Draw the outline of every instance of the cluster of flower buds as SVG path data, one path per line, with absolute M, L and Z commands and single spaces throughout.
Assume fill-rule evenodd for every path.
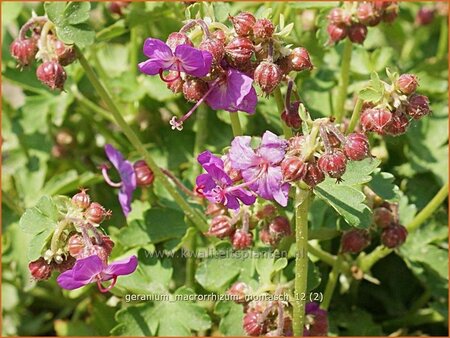
M 67 76 L 64 67 L 72 63 L 76 60 L 76 53 L 73 47 L 65 44 L 56 37 L 56 33 L 53 29 L 53 24 L 45 17 L 33 17 L 21 27 L 18 38 L 15 39 L 10 46 L 10 52 L 12 56 L 21 68 L 31 65 L 36 59 L 43 62 L 37 67 L 36 74 L 37 78 L 44 84 L 54 91 L 56 89 L 63 90 Z M 31 31 L 31 35 L 27 37 L 28 31 Z
M 346 136 L 328 119 L 321 120 L 316 120 L 318 131 L 318 135 L 311 134 L 307 136 L 299 135 L 292 137 L 289 141 L 289 145 L 286 152 L 286 155 L 281 164 L 284 181 L 293 182 L 301 180 L 309 186 L 314 187 L 325 179 L 325 174 L 340 181 L 346 170 L 348 160 L 355 161 L 359 161 L 371 156 L 367 137 L 363 134 L 359 133 L 352 133 Z
M 276 247 L 284 237 L 291 236 L 292 232 L 289 220 L 284 216 L 277 216 L 273 217 L 274 213 L 269 215 L 261 218 L 262 227 L 259 233 L 260 238 L 262 243 Z M 274 208 L 276 212 L 276 209 L 272 205 L 268 205 L 263 208 L 263 212 L 265 210 Z
M 58 225 L 59 229 L 55 229 L 52 239 L 50 248 L 37 260 L 29 263 L 29 269 L 32 276 L 37 280 L 44 280 L 49 278 L 54 270 L 61 272 L 56 281 L 62 288 L 70 290 L 79 288 L 90 283 L 96 282 L 101 292 L 107 292 L 114 286 L 118 276 L 132 273 L 137 268 L 137 259 L 134 255 L 123 260 L 108 264 L 108 260 L 115 243 L 109 237 L 98 230 L 99 224 L 112 214 L 97 202 L 91 202 L 90 197 L 83 188 L 79 193 L 75 194 L 72 198 L 65 217 Z M 112 280 L 111 284 L 105 289 L 101 283 Z
M 250 336 L 292 336 L 292 319 L 285 309 L 289 303 L 281 300 L 268 300 L 272 295 L 267 293 L 267 300 L 262 297 L 254 298 L 252 288 L 243 282 L 235 282 L 226 293 L 232 296 L 235 302 L 243 305 L 244 314 L 243 323 L 243 328 L 246 334 Z M 276 292 L 284 292 L 282 288 L 278 288 Z M 278 294 L 278 298 L 283 299 L 282 295 Z
M 403 244 L 406 240 L 408 233 L 407 229 L 399 223 L 398 210 L 398 205 L 393 203 L 383 202 L 373 210 L 373 222 L 381 231 L 380 239 L 383 245 L 389 248 L 396 248 Z
M 388 135 L 397 136 L 406 132 L 410 124 L 411 120 L 418 120 L 431 113 L 428 96 L 416 94 L 416 90 L 418 86 L 418 80 L 416 76 L 411 74 L 403 74 L 399 76 L 395 74 L 390 74 L 392 79 L 392 84 L 381 81 L 384 90 L 384 94 L 378 102 L 368 102 L 364 104 L 360 119 L 361 125 L 364 131 L 374 132 L 380 135 Z
M 216 237 L 222 239 L 229 238 L 234 249 L 241 250 L 251 247 L 253 243 L 253 234 L 251 231 L 255 223 L 251 221 L 249 211 L 242 209 L 234 213 L 226 209 L 223 205 L 217 204 L 209 204 L 206 211 L 206 214 L 211 217 L 210 226 L 206 235 Z
M 350 253 L 354 254 L 358 253 L 362 251 L 370 245 L 371 241 L 371 236 L 369 230 L 365 229 L 352 229 L 345 232 L 344 233 L 341 238 L 341 253 Z
M 161 79 L 167 83 L 167 87 L 175 93 L 183 93 L 186 100 L 196 103 L 189 112 L 180 118 L 173 117 L 171 121 L 172 128 L 181 130 L 184 123 L 203 101 L 216 111 L 222 109 L 231 112 L 243 111 L 253 115 L 257 102 L 257 95 L 253 85 L 254 81 L 264 94 L 268 95 L 279 86 L 284 76 L 293 71 L 300 71 L 313 69 L 308 51 L 301 47 L 291 49 L 284 45 L 282 38 L 271 20 L 264 18 L 258 19 L 250 12 L 242 12 L 234 16 L 229 16 L 233 29 L 215 21 L 210 23 L 201 19 L 190 20 L 177 32 L 171 33 L 165 42 L 152 38 L 146 39 L 143 50 L 149 59 L 139 64 L 139 70 L 148 75 L 160 75 Z M 198 40 L 198 28 L 203 36 Z
M 328 15 L 329 22 L 327 29 L 330 43 L 336 43 L 348 37 L 354 43 L 362 44 L 366 38 L 368 30 L 367 27 L 377 26 L 382 21 L 391 23 L 397 17 L 398 13 L 398 3 L 391 1 L 368 1 L 355 3 L 349 2 L 345 2 L 342 7 L 333 8 Z
M 121 179 L 121 182 L 113 182 L 108 174 L 109 167 L 105 164 L 101 166 L 101 170 L 106 183 L 115 188 L 120 188 L 119 195 L 119 201 L 125 216 L 127 216 L 131 210 L 131 206 L 132 196 L 137 187 L 146 187 L 152 185 L 154 181 L 154 173 L 148 166 L 144 160 L 138 160 L 133 164 L 124 158 L 122 154 L 110 144 L 106 144 L 105 147 L 105 154 L 118 172 Z

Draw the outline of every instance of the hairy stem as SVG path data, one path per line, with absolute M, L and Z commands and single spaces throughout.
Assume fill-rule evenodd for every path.
M 229 113 L 232 127 L 234 137 L 243 135 L 242 130 L 242 129 L 239 117 L 238 112 L 231 112 Z
M 295 233 L 296 243 L 295 278 L 294 283 L 295 293 L 294 291 L 293 314 L 293 330 L 294 336 L 303 336 L 303 332 L 305 320 L 305 310 L 307 286 L 308 256 L 307 257 L 308 247 L 308 212 L 310 204 L 311 192 L 297 187 L 295 199 L 295 213 L 296 229 Z
M 346 134 L 349 134 L 353 132 L 360 118 L 361 109 L 363 104 L 363 100 L 359 98 L 358 98 L 353 111 L 351 118 Z
M 283 98 L 281 92 L 279 85 L 274 91 L 274 97 L 279 111 L 280 119 L 281 119 L 281 115 L 285 108 L 285 106 Z M 283 129 L 283 133 L 285 137 L 285 139 L 288 139 L 293 136 L 293 133 L 291 128 L 287 126 L 285 122 L 281 120 L 281 124 Z
M 207 106 L 203 104 L 198 108 L 196 118 L 196 132 L 194 148 L 194 171 L 194 177 L 198 176 L 201 172 L 202 168 L 200 164 L 196 160 L 197 156 L 203 149 L 207 139 L 208 135 L 208 111 Z
M 192 221 L 199 230 L 203 232 L 207 230 L 208 226 L 206 222 L 199 212 L 191 207 L 177 191 L 167 178 L 153 159 L 132 129 L 127 123 L 121 114 L 117 106 L 99 79 L 79 48 L 76 45 L 76 49 L 79 59 L 81 65 L 85 71 L 86 75 L 98 94 L 106 104 L 110 110 L 117 124 L 122 130 L 133 146 L 141 155 L 152 170 L 156 178 L 161 182 L 164 187 L 176 202 L 183 210 L 188 218 Z
M 439 59 L 443 58 L 446 54 L 448 49 L 447 47 L 448 41 L 448 24 L 447 17 L 442 17 L 441 20 L 440 33 L 437 51 L 436 57 Z
M 344 48 L 342 56 L 341 65 L 340 84 L 336 103 L 335 114 L 336 120 L 338 123 L 341 122 L 345 114 L 344 108 L 347 95 L 347 91 L 349 83 L 350 68 L 350 64 L 352 55 L 352 43 L 350 39 L 345 40 Z

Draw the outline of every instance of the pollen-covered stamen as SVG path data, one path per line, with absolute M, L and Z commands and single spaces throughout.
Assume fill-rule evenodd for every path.
M 101 281 L 101 276 L 97 276 L 97 285 L 100 292 L 105 293 L 110 291 L 115 285 L 117 280 L 117 276 L 113 276 L 113 278 L 111 284 L 105 288 L 102 286 Z
M 208 90 L 203 96 L 184 116 L 179 119 L 175 116 L 171 119 L 169 123 L 174 131 L 176 129 L 180 131 L 183 129 L 183 124 L 196 110 L 205 100 L 207 97 L 216 86 L 219 82 L 220 78 L 218 78 L 211 84 L 210 85 Z
M 101 167 L 101 171 L 106 183 L 112 187 L 118 188 L 122 187 L 123 183 L 121 182 L 117 183 L 112 181 L 109 176 L 108 174 L 108 170 L 109 168 L 106 164 L 102 164 Z

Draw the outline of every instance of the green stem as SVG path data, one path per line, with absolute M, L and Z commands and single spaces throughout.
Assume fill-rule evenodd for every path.
M 196 244 L 197 232 L 194 233 L 187 244 L 187 249 L 190 250 L 190 255 L 187 257 L 186 262 L 186 274 L 185 285 L 188 287 L 193 288 L 195 283 L 196 257 L 195 259 Z
M 415 230 L 426 220 L 438 209 L 448 196 L 448 181 L 438 192 L 430 202 L 422 209 L 406 227 L 410 232 Z
M 63 221 L 59 222 L 54 232 L 51 240 L 50 249 L 54 255 L 57 252 L 59 244 L 59 240 L 61 235 L 66 228 L 66 227 L 71 223 L 66 220 L 61 220 Z
M 352 54 L 352 44 L 351 40 L 347 38 L 345 41 L 344 48 L 342 56 L 341 65 L 340 84 L 337 98 L 335 112 L 336 120 L 339 124 L 342 120 L 345 115 L 345 103 L 347 96 L 347 91 L 349 83 L 350 69 L 350 65 Z
M 430 308 L 426 309 L 421 309 L 416 313 L 412 314 L 408 314 L 402 317 L 396 318 L 382 323 L 383 327 L 393 328 L 415 326 L 419 326 L 425 324 L 444 322 L 445 318 L 440 314 L 434 310 Z
M 99 95 L 109 108 L 116 122 L 135 149 L 139 152 L 153 172 L 155 176 L 155 178 L 159 180 L 167 191 L 181 208 L 187 216 L 201 232 L 207 231 L 208 227 L 207 223 L 197 210 L 192 208 L 172 185 L 148 152 L 138 137 L 124 119 L 112 98 L 98 78 L 94 71 L 80 50 L 76 45 L 76 49 L 80 63 L 84 69 L 89 80 Z
M 296 231 L 295 233 L 296 241 L 295 279 L 294 284 L 295 289 L 293 305 L 293 330 L 294 336 L 303 336 L 303 332 L 305 321 L 305 310 L 307 286 L 308 258 L 307 254 L 308 250 L 308 212 L 310 204 L 311 192 L 297 187 L 295 199 L 295 209 Z
M 363 104 L 363 100 L 359 98 L 358 98 L 353 111 L 349 125 L 346 133 L 349 134 L 353 132 L 360 118 L 361 109 Z
M 273 91 L 274 96 L 278 109 L 280 117 L 281 118 L 281 115 L 285 108 L 284 103 L 283 97 L 282 96 L 280 87 L 279 86 Z M 290 139 L 293 135 L 292 129 L 286 125 L 286 123 L 282 120 L 281 120 L 282 130 L 283 128 L 283 133 L 285 137 L 285 139 Z
M 340 272 L 340 264 L 342 259 L 342 255 L 338 255 L 336 260 L 330 272 L 328 280 L 325 289 L 323 300 L 321 304 L 321 308 L 327 310 L 330 304 L 332 296 L 336 287 Z
M 314 256 L 318 258 L 325 263 L 329 265 L 334 266 L 337 259 L 336 257 L 329 253 L 319 248 L 308 243 L 308 252 L 312 254 Z
M 17 204 L 9 195 L 9 194 L 4 191 L 2 191 L 2 202 L 4 203 L 13 211 L 19 216 L 23 216 L 21 215 L 25 212 L 24 208 Z
M 234 136 L 239 136 L 243 135 L 242 130 L 242 129 L 239 117 L 238 112 L 230 112 L 229 114 L 231 122 L 233 133 Z
M 132 75 L 132 76 L 137 82 L 138 76 L 138 72 L 137 74 L 138 68 L 138 53 L 139 49 L 138 44 L 138 29 L 137 27 L 134 27 L 130 28 L 130 57 L 129 55 L 130 63 L 130 71 Z M 132 114 L 136 114 L 138 112 L 139 108 L 139 100 L 135 100 L 135 101 L 130 103 L 131 107 L 131 110 L 130 108 Z
M 447 49 L 448 39 L 448 24 L 447 17 L 442 17 L 441 20 L 440 33 L 437 51 L 436 57 L 439 59 L 444 58 L 447 52 L 448 48 Z

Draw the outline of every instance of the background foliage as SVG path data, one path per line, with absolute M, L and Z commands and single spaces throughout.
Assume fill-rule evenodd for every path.
M 36 81 L 34 68 L 19 72 L 7 48 L 33 10 L 40 15 L 44 14 L 43 3 L 2 2 L 2 136 L 4 141 L 2 156 L 2 283 L 3 335 L 172 335 L 209 334 L 242 335 L 242 306 L 227 302 L 159 303 L 126 304 L 120 297 L 125 293 L 198 293 L 223 292 L 237 279 L 255 284 L 281 269 L 286 279 L 292 278 L 292 264 L 285 260 L 199 260 L 194 285 L 189 288 L 184 285 L 185 260 L 149 257 L 145 252 L 160 249 L 176 250 L 185 244 L 190 235 L 182 213 L 156 181 L 153 191 L 160 197 L 161 207 L 149 209 L 148 196 L 143 192 L 135 201 L 127 224 L 121 213 L 115 194 L 102 180 L 97 166 L 104 161 L 103 145 L 109 141 L 135 160 L 138 156 L 112 122 L 103 102 L 99 102 L 78 63 L 69 66 L 65 93 L 51 92 Z M 185 113 L 191 107 L 182 97 L 173 95 L 157 77 L 144 76 L 137 73 L 136 62 L 145 58 L 140 51 L 144 38 L 150 36 L 162 39 L 181 27 L 187 6 L 183 3 L 131 3 L 123 17 L 112 16 L 104 3 L 92 3 L 90 8 L 77 8 L 79 16 L 60 16 L 56 7 L 52 9 L 67 34 L 65 42 L 77 41 L 87 52 L 89 60 L 100 75 L 109 80 L 105 83 L 120 105 L 122 113 L 159 164 L 170 169 L 190 188 L 198 171 L 194 156 L 204 148 L 219 152 L 231 141 L 232 135 L 228 114 L 207 112 L 207 128 L 197 131 L 194 118 L 186 123 L 183 133 L 171 131 L 168 121 L 172 115 Z M 391 25 L 380 25 L 370 29 L 364 46 L 354 46 L 350 91 L 357 92 L 367 84 L 371 72 L 376 71 L 385 80 L 384 68 L 389 67 L 402 73 L 415 73 L 420 79 L 419 93 L 429 96 L 433 112 L 431 116 L 413 124 L 405 136 L 372 139 L 373 152 L 382 163 L 371 184 L 378 189 L 388 186 L 385 199 L 399 199 L 402 223 L 406 224 L 425 206 L 447 180 L 448 164 L 448 74 L 447 57 L 436 58 L 446 17 L 437 17 L 429 26 L 415 27 L 414 18 L 421 3 L 400 3 L 400 17 Z M 448 318 L 448 278 L 447 211 L 444 206 L 417 231 L 411 234 L 403 247 L 375 264 L 372 270 L 372 278 L 378 282 L 341 280 L 343 294 L 336 292 L 330 307 L 331 334 L 340 335 L 385 335 L 394 333 L 402 335 L 446 335 Z M 120 279 L 113 296 L 100 294 L 92 288 L 69 292 L 61 290 L 54 281 L 37 283 L 30 279 L 26 247 L 32 247 L 30 236 L 19 229 L 19 218 L 25 209 L 34 206 L 43 195 L 72 194 L 81 186 L 89 187 L 91 196 L 114 212 L 105 229 L 116 241 L 115 258 L 131 252 L 139 254 L 140 267 L 134 275 Z M 244 9 L 261 15 L 270 8 L 275 22 L 279 24 L 279 15 L 284 13 L 285 23 L 294 22 L 294 29 L 288 37 L 292 44 L 304 46 L 310 51 L 315 70 L 310 74 L 300 74 L 296 80 L 305 104 L 315 118 L 332 114 L 331 103 L 338 82 L 341 45 L 324 49 L 324 14 L 337 3 L 315 2 L 279 3 L 242 3 L 217 3 L 213 7 L 197 4 L 190 7 L 188 14 L 194 16 L 196 12 L 224 21 L 228 15 Z M 259 135 L 266 129 L 282 133 L 274 99 L 261 99 L 255 117 L 241 116 L 246 134 Z M 316 199 L 310 216 L 312 229 L 321 230 L 347 227 L 323 201 Z M 323 291 L 330 267 L 318 261 L 310 264 L 310 290 Z M 340 241 L 335 238 L 321 243 L 322 247 L 334 254 Z M 64 144 L 58 137 L 63 130 L 74 138 L 70 144 Z M 90 16 L 90 24 L 95 30 L 95 37 L 82 23 L 87 12 Z M 306 13 L 314 13 L 316 28 L 308 27 Z M 342 189 L 351 188 L 351 178 Z

